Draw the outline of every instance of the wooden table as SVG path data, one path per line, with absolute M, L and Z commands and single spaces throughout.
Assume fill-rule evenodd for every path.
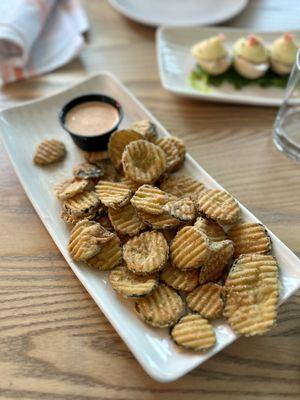
M 1 146 L 0 171 L 0 285 L 0 399 L 76 400 L 91 399 L 186 399 L 300 399 L 300 296 L 299 292 L 280 308 L 278 326 L 265 336 L 239 340 L 224 351 L 177 382 L 169 384 L 157 383 L 147 376 L 67 265 L 33 209 L 22 188 L 4 151 Z M 162 89 L 159 80 L 155 58 L 154 29 L 140 26 L 123 18 L 104 1 L 90 0 L 85 2 L 92 23 L 91 42 L 80 58 L 51 74 L 24 82 L 11 85 L 0 94 L 1 106 L 10 105 L 57 91 L 76 82 L 91 72 L 107 69 L 116 74 L 158 118 L 172 133 L 185 139 L 189 152 L 208 172 L 237 197 L 295 252 L 300 254 L 300 221 L 299 204 L 300 192 L 299 165 L 278 152 L 272 144 L 271 133 L 276 110 L 271 108 L 216 104 L 178 98 Z M 230 24 L 288 29 L 297 27 L 300 9 L 295 1 L 270 1 L 252 1 L 248 9 Z

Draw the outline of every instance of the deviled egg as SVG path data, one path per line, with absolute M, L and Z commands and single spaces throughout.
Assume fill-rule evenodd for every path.
M 231 58 L 229 54 L 224 45 L 225 35 L 221 34 L 202 41 L 196 44 L 192 47 L 191 52 L 194 57 L 199 65 L 203 70 L 209 74 L 214 75 L 219 75 L 225 72 L 230 66 L 231 62 Z
M 294 39 L 293 35 L 289 33 L 285 33 L 274 41 L 271 46 L 270 51 L 271 66 L 274 72 L 280 75 L 285 75 L 290 73 L 296 58 L 297 50 L 298 52 L 298 47 Z
M 234 57 L 234 66 L 238 73 L 243 76 L 249 79 L 255 79 L 260 77 L 264 75 L 269 68 L 268 55 L 268 51 L 262 39 L 255 35 L 251 33 L 247 38 L 243 37 L 237 40 L 235 44 L 233 49 Z

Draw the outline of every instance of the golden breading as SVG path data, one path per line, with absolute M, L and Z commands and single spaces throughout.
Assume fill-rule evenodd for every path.
M 142 121 L 137 121 L 132 124 L 131 127 L 132 130 L 136 131 L 142 135 L 146 140 L 153 141 L 157 138 L 157 132 L 155 124 L 148 120 L 140 120 Z
M 97 213 L 94 213 L 80 217 L 76 217 L 70 214 L 64 209 L 62 209 L 61 212 L 60 217 L 66 222 L 72 225 L 74 225 L 78 222 L 84 219 L 93 220 L 96 214 Z
M 100 270 L 109 270 L 113 268 L 119 264 L 122 260 L 122 248 L 120 240 L 117 235 L 109 233 L 112 235 L 109 241 L 103 245 L 98 253 L 93 257 L 87 260 L 86 263 L 91 267 L 96 268 Z
M 81 179 L 97 179 L 103 176 L 103 172 L 100 168 L 93 164 L 87 163 L 88 162 L 77 165 L 73 169 L 73 174 L 76 178 Z
M 217 189 L 212 189 L 201 193 L 198 199 L 198 203 L 199 211 L 203 213 L 206 217 L 211 219 L 221 224 L 234 224 L 239 220 L 240 216 L 240 210 L 239 206 L 237 202 L 228 192 Z
M 235 250 L 234 252 L 235 258 L 242 254 L 257 253 L 262 253 L 260 254 L 268 253 L 271 249 L 271 240 L 265 228 L 262 224 L 256 223 L 251 223 L 243 222 L 245 223 L 240 223 L 231 228 L 228 232 L 228 236 L 234 243 Z
M 181 197 L 185 195 L 193 194 L 195 195 L 199 193 L 205 189 L 204 184 L 192 178 L 185 176 L 170 175 L 165 177 L 159 187 L 164 191 L 172 194 L 177 197 Z
M 49 139 L 51 140 L 45 140 L 38 145 L 33 159 L 34 163 L 41 166 L 51 164 L 57 162 L 61 160 L 65 157 L 66 153 L 66 149 L 64 144 L 60 141 L 53 139 Z
M 210 243 L 211 254 L 207 261 L 205 262 L 200 270 L 199 277 L 199 283 L 202 284 L 207 282 L 216 281 L 221 278 L 224 272 L 229 265 L 232 259 L 234 251 L 234 246 L 232 240 L 225 240 L 223 241 Z
M 223 307 L 224 305 L 222 295 L 223 287 L 215 283 L 208 283 L 204 285 L 196 287 L 192 292 L 187 295 L 186 299 L 188 307 L 194 312 L 198 313 L 203 317 L 207 319 L 214 319 L 219 318 L 222 314 Z
M 179 269 L 183 270 L 200 267 L 207 261 L 211 253 L 208 239 L 204 234 L 200 232 L 195 228 L 191 226 L 187 226 L 179 230 L 171 244 L 170 249 L 170 256 L 172 264 Z
M 250 254 L 248 255 L 241 255 L 235 262 L 231 268 L 225 284 L 226 296 L 224 314 L 233 330 L 238 333 L 248 336 L 264 333 L 270 329 L 276 321 L 279 290 L 278 273 L 278 268 L 276 260 L 273 256 L 260 254 Z
M 103 204 L 108 207 L 115 208 L 119 208 L 128 203 L 133 193 L 131 189 L 127 186 L 120 182 L 114 182 L 100 180 L 95 188 L 96 193 Z
M 98 160 L 97 165 L 103 172 L 103 174 L 101 178 L 102 180 L 115 182 L 120 181 L 121 177 L 116 169 L 112 163 L 110 159 L 105 159 L 101 161 L 99 161 Z
M 80 193 L 73 197 L 65 200 L 63 204 L 63 208 L 70 214 L 75 217 L 79 217 L 89 215 L 95 212 L 98 208 L 100 204 L 100 201 L 98 197 L 95 192 L 91 191 L 86 191 L 81 193 Z
M 198 270 L 196 269 L 184 271 L 179 270 L 179 269 L 174 267 L 170 264 L 164 268 L 160 275 L 160 279 L 168 285 L 174 288 L 174 289 L 188 292 L 192 291 L 198 284 Z
M 167 165 L 165 153 L 160 147 L 150 142 L 143 140 L 138 140 L 128 144 L 125 149 L 122 156 L 122 163 L 125 175 L 127 177 L 137 182 L 144 183 L 153 183 L 166 171 Z
M 197 314 L 188 314 L 180 319 L 178 323 L 173 327 L 170 333 L 173 340 L 176 344 L 185 348 L 190 349 L 195 351 L 204 350 L 209 348 L 215 345 L 216 339 L 213 328 L 208 321 Z
M 144 223 L 150 227 L 155 230 L 168 229 L 173 229 L 181 225 L 180 224 L 182 222 L 166 213 L 160 215 L 156 215 L 139 211 L 141 212 L 138 212 L 139 217 L 143 220 Z
M 178 146 L 177 143 L 170 137 L 165 137 L 161 138 L 157 138 L 154 142 L 157 146 L 161 147 L 161 149 L 165 152 L 167 163 L 167 172 L 172 172 L 178 170 L 184 161 L 185 155 L 185 150 L 183 154 L 182 153 L 182 147 L 178 147 L 183 145 L 180 140 L 176 138 L 177 142 L 178 140 Z
M 139 211 L 148 213 L 156 215 L 159 215 L 164 213 L 163 207 L 170 199 L 168 195 L 157 187 L 145 184 L 140 187 L 135 193 L 131 200 L 131 204 Z
M 183 140 L 179 138 L 174 136 L 170 136 L 170 139 L 173 144 L 177 147 L 178 154 L 180 161 L 180 162 L 177 166 L 174 171 L 179 169 L 183 163 L 185 159 L 186 152 L 186 148 L 185 144 Z
M 72 230 L 68 246 L 68 249 L 73 259 L 77 261 L 84 261 L 89 259 L 96 255 L 101 249 L 104 244 L 111 239 L 112 234 L 104 229 L 101 225 L 93 221 L 87 220 L 82 220 L 77 223 Z
M 103 151 L 87 152 L 84 151 L 83 154 L 85 159 L 88 163 L 98 165 L 98 162 L 100 167 L 101 167 L 101 163 L 103 160 L 107 160 L 109 158 L 108 153 L 107 151 Z
M 170 201 L 161 208 L 173 217 L 181 221 L 187 222 L 191 221 L 195 218 L 196 214 L 196 206 L 194 201 L 190 196 L 189 198 L 188 196 L 177 200 Z
M 146 225 L 144 223 L 140 218 L 137 213 L 134 207 L 129 203 L 116 210 L 117 209 L 109 208 L 108 211 L 108 215 L 112 225 L 117 232 L 121 234 L 126 235 L 133 236 L 138 234 L 142 230 L 146 229 Z
M 122 167 L 122 155 L 125 148 L 129 143 L 138 140 L 143 139 L 143 135 L 142 135 L 136 131 L 129 129 L 124 130 L 116 131 L 110 137 L 108 145 L 108 151 L 110 159 L 117 170 L 120 170 Z
M 134 181 L 129 178 L 123 177 L 121 180 L 121 182 L 127 186 L 135 193 L 142 184 Z
M 59 183 L 54 186 L 54 191 L 57 197 L 58 198 L 63 200 L 66 199 L 73 197 L 77 194 L 82 192 L 90 188 L 91 188 L 91 186 L 88 180 L 86 180 L 68 179 L 64 181 Z
M 113 289 L 120 293 L 122 296 L 136 298 L 144 296 L 149 294 L 158 284 L 157 274 L 146 275 L 144 276 L 137 275 L 130 271 L 125 265 L 116 267 L 110 274 L 109 279 L 110 283 Z
M 164 284 L 160 284 L 148 295 L 136 301 L 135 306 L 136 311 L 140 318 L 150 325 L 155 327 L 162 328 L 168 327 L 174 325 L 183 314 L 185 309 L 184 302 L 176 291 Z
M 194 225 L 197 229 L 201 231 L 212 241 L 219 242 L 217 241 L 222 241 L 228 239 L 228 238 L 225 232 L 222 227 L 213 221 L 205 218 L 203 217 L 198 217 Z
M 127 266 L 132 272 L 143 275 L 143 274 L 147 274 L 161 270 L 167 262 L 169 254 L 169 247 L 162 233 L 154 231 L 147 231 L 127 241 L 123 248 L 123 256 Z

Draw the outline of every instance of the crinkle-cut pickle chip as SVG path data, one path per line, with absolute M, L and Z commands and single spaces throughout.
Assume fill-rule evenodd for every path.
M 104 181 L 100 180 L 95 188 L 96 193 L 101 201 L 105 206 L 113 208 L 117 208 L 121 207 L 129 202 L 131 197 L 133 193 L 131 189 L 127 186 L 120 182 L 116 182 Z
M 154 231 L 147 231 L 127 241 L 123 248 L 123 256 L 128 269 L 135 273 L 143 275 L 155 272 L 161 270 L 165 265 L 168 259 L 169 253 L 169 247 L 162 233 Z
M 166 267 L 165 267 L 161 273 L 160 278 L 163 282 L 177 290 L 188 292 L 192 291 L 198 284 L 198 270 L 194 269 L 185 271 L 181 271 L 170 264 Z
M 131 126 L 131 129 L 141 134 L 146 140 L 153 141 L 157 138 L 158 133 L 157 135 L 156 125 L 150 121 L 148 120 L 142 120 L 134 122 Z
M 70 214 L 64 209 L 62 209 L 60 215 L 63 220 L 68 223 L 74 225 L 78 222 L 85 219 L 92 220 L 95 218 L 96 214 L 97 213 L 92 213 L 92 214 L 79 217 L 75 217 L 71 214 Z
M 58 198 L 62 200 L 73 197 L 77 194 L 82 192 L 88 189 L 90 185 L 89 181 L 87 180 L 68 179 L 64 181 L 59 183 L 54 186 L 54 191 L 57 197 Z
M 198 217 L 195 223 L 194 222 L 194 227 L 201 231 L 212 241 L 219 242 L 217 241 L 222 241 L 228 239 L 228 238 L 225 232 L 221 226 L 215 222 L 204 217 Z
M 179 169 L 183 163 L 185 158 L 185 146 L 183 142 L 179 138 L 173 137 L 165 137 L 161 138 L 158 138 L 153 142 L 157 145 L 162 148 L 165 153 L 167 161 L 167 172 L 173 172 Z
M 157 274 L 144 275 L 146 276 L 137 275 L 130 271 L 126 266 L 122 265 L 117 267 L 110 273 L 109 278 L 110 283 L 113 289 L 115 290 L 123 296 L 126 297 L 138 298 L 149 294 L 158 284 Z
M 108 151 L 110 159 L 117 170 L 120 170 L 122 166 L 122 155 L 125 148 L 128 144 L 134 141 L 138 140 L 143 139 L 143 135 L 136 131 L 129 129 L 126 129 L 114 132 L 110 137 L 108 145 Z
M 40 165 L 46 165 L 54 163 L 59 161 L 65 157 L 66 151 L 65 145 L 60 141 L 53 139 L 48 139 L 50 140 L 45 140 L 43 141 L 37 146 L 35 154 L 33 160 L 35 164 Z
M 188 314 L 180 319 L 180 320 L 172 329 L 170 333 L 173 340 L 176 344 L 185 348 L 190 349 L 196 351 L 205 350 L 215 345 L 216 339 L 214 331 L 212 326 L 208 321 L 198 314 Z
M 274 324 L 276 320 L 279 290 L 278 271 L 278 267 L 276 259 L 272 255 L 254 254 L 242 255 L 236 260 L 231 269 L 225 283 L 225 289 L 226 293 L 224 313 L 223 313 L 231 327 L 236 332 L 248 336 L 262 334 L 269 330 Z
M 170 251 L 171 261 L 174 266 L 182 270 L 185 270 L 202 266 L 207 260 L 210 255 L 210 249 L 209 242 L 206 236 L 190 225 L 179 230 L 177 234 L 173 240 L 170 247 Z
M 99 252 L 94 257 L 89 259 L 86 261 L 89 266 L 96 268 L 100 270 L 109 270 L 113 268 L 119 264 L 122 260 L 122 248 L 120 240 L 117 235 L 112 234 L 110 240 L 102 246 Z
M 234 226 L 228 231 L 228 235 L 230 239 L 234 242 L 235 251 L 234 252 L 235 258 L 242 254 L 257 253 L 263 254 L 268 253 L 271 249 L 271 240 L 265 228 L 262 224 L 258 223 L 251 223 L 243 222 L 245 223 L 240 223 Z
M 116 231 L 121 234 L 126 235 L 133 236 L 138 234 L 138 233 L 146 228 L 146 226 L 140 218 L 137 213 L 134 207 L 129 203 L 117 209 L 109 208 L 108 211 L 108 215 L 111 223 Z
M 73 259 L 77 261 L 85 261 L 91 258 L 97 254 L 101 249 L 104 244 L 111 239 L 111 233 L 107 231 L 99 224 L 93 221 L 87 220 L 82 220 L 77 223 L 72 230 L 68 246 L 68 249 Z
M 203 213 L 206 217 L 211 219 L 221 224 L 234 224 L 239 220 L 240 216 L 240 209 L 237 201 L 228 192 L 217 189 L 211 189 L 201 193 L 198 199 L 198 203 L 199 211 Z
M 160 147 L 150 142 L 143 140 L 138 140 L 128 144 L 125 148 L 122 157 L 122 162 L 125 176 L 137 182 L 150 184 L 156 181 L 166 170 L 167 166 L 165 153 Z
M 205 262 L 200 271 L 199 276 L 199 283 L 202 284 L 207 282 L 216 281 L 221 278 L 225 270 L 229 265 L 232 259 L 234 250 L 233 242 L 230 240 L 225 240 L 223 241 L 210 243 L 211 254 L 207 261 Z
M 169 195 L 164 192 L 157 187 L 146 184 L 143 185 L 137 190 L 131 200 L 131 204 L 139 211 L 140 211 L 156 215 L 164 214 L 163 206 L 169 201 Z
M 103 160 L 107 160 L 109 158 L 108 153 L 107 151 L 96 151 L 90 152 L 84 151 L 83 154 L 85 159 L 88 163 L 97 165 L 98 167 L 98 162 L 100 167 L 101 167 L 101 163 Z
M 86 162 L 78 165 L 73 168 L 73 175 L 78 179 L 97 179 L 103 176 L 103 170 L 101 169 L 97 166 L 96 165 Z
M 121 182 L 127 186 L 135 193 L 142 184 L 134 181 L 133 180 L 129 178 L 123 177 L 121 180 Z
M 192 221 L 196 216 L 196 208 L 195 203 L 191 197 L 185 197 L 180 199 L 171 201 L 166 204 L 163 206 L 163 210 L 165 211 L 173 217 L 181 221 L 186 222 Z
M 175 290 L 164 284 L 160 284 L 148 295 L 136 301 L 135 306 L 136 311 L 140 318 L 150 325 L 155 327 L 162 328 L 168 327 L 174 325 L 183 314 L 185 310 L 184 302 Z
M 79 217 L 89 215 L 95 212 L 99 208 L 100 202 L 98 197 L 95 192 L 89 191 L 84 192 L 80 193 L 69 199 L 66 199 L 63 204 L 63 208 L 70 214 L 75 217 Z
M 198 313 L 202 316 L 207 319 L 215 319 L 221 316 L 224 304 L 223 302 L 222 295 L 223 287 L 215 283 L 208 283 L 201 286 L 196 287 L 191 293 L 189 293 L 186 299 L 188 307 L 194 312 Z
M 144 212 L 139 211 L 138 213 L 139 217 L 143 220 L 144 223 L 150 227 L 155 230 L 160 230 L 164 229 L 164 230 L 177 228 L 181 225 L 181 221 L 171 216 L 165 212 L 165 213 L 160 215 L 156 215 Z
M 205 188 L 204 184 L 190 177 L 184 176 L 172 175 L 168 175 L 170 176 L 165 177 L 159 187 L 164 191 L 172 194 L 177 197 L 181 197 L 188 194 L 197 194 L 204 190 Z

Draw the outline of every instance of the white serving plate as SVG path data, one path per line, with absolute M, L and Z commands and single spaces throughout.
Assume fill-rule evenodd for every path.
M 248 34 L 252 31 L 232 28 L 218 27 L 211 28 L 191 27 L 176 27 L 166 26 L 158 29 L 156 37 L 157 47 L 157 57 L 161 82 L 164 88 L 179 95 L 212 101 L 270 106 L 279 106 L 282 102 L 284 94 L 284 90 L 276 87 L 262 88 L 257 85 L 251 85 L 238 90 L 234 89 L 231 85 L 225 84 L 219 87 L 212 87 L 209 93 L 199 91 L 195 89 L 189 84 L 188 79 L 189 74 L 196 64 L 195 60 L 190 53 L 191 46 L 197 42 L 208 38 L 222 32 L 226 35 L 228 47 L 232 49 L 233 43 L 240 37 Z M 279 31 L 254 31 L 263 38 L 268 46 L 272 41 L 283 33 Z M 298 41 L 300 38 L 300 31 L 292 31 Z
M 134 313 L 132 303 L 121 298 L 112 290 L 108 282 L 108 273 L 94 270 L 72 260 L 69 255 L 67 249 L 69 230 L 66 225 L 60 218 L 60 204 L 53 194 L 53 185 L 60 180 L 69 177 L 73 166 L 82 161 L 82 156 L 68 135 L 62 129 L 58 121 L 58 112 L 63 105 L 75 96 L 89 93 L 98 92 L 109 95 L 117 99 L 123 105 L 125 116 L 121 126 L 126 127 L 133 121 L 147 118 L 152 120 L 158 127 L 160 135 L 165 136 L 169 134 L 148 110 L 111 74 L 104 72 L 91 77 L 76 85 L 55 95 L 0 112 L 0 128 L 2 139 L 17 174 L 30 200 L 53 239 L 74 272 L 148 374 L 158 381 L 166 382 L 175 380 L 201 364 L 235 340 L 237 337 L 225 322 L 215 322 L 217 345 L 208 352 L 196 354 L 180 349 L 170 340 L 167 329 L 154 329 L 143 323 Z M 270 232 L 273 243 L 274 253 L 278 260 L 280 267 L 281 291 L 280 302 L 286 300 L 300 285 L 300 260 L 279 239 Z M 44 168 L 37 167 L 32 162 L 33 153 L 37 144 L 44 139 L 53 137 L 60 139 L 67 145 L 68 155 L 62 163 Z M 183 173 L 193 176 L 212 188 L 222 187 L 187 154 Z M 250 221 L 258 221 L 245 207 L 241 206 L 243 218 Z
M 191 25 L 207 25 L 220 23 L 233 17 L 240 13 L 248 4 L 248 0 L 222 0 L 220 5 L 220 0 L 169 0 L 153 0 L 149 1 L 133 0 L 109 0 L 110 4 L 118 11 L 127 17 L 139 23 L 151 26 L 170 25 L 176 26 Z

